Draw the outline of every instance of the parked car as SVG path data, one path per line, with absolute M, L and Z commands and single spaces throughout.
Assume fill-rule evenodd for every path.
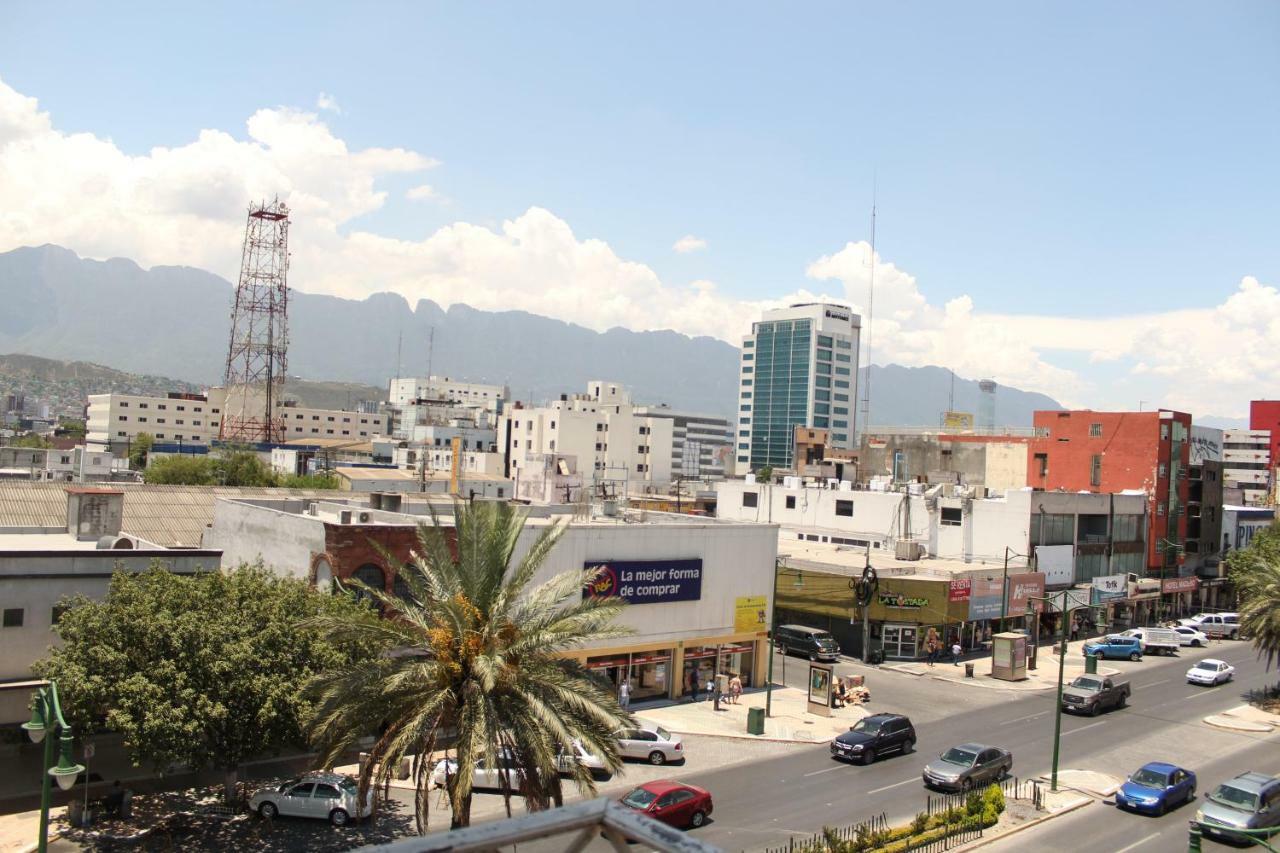
M 1086 643 L 1083 650 L 1086 656 L 1109 659 L 1128 659 L 1132 661 L 1139 661 L 1142 656 L 1141 642 L 1135 637 L 1129 637 L 1118 635 L 1111 635 L 1099 640 Z
M 654 765 L 660 765 L 674 761 L 683 761 L 685 756 L 682 740 L 679 735 L 672 733 L 660 726 L 640 721 L 640 725 L 635 728 L 619 730 L 613 734 L 617 740 L 621 757 L 625 759 L 638 759 L 645 760 Z
M 349 777 L 332 773 L 310 773 L 298 778 L 292 779 L 282 784 L 261 789 L 254 793 L 249 802 L 249 808 L 265 818 L 273 818 L 278 815 L 325 819 L 335 826 L 345 826 L 352 820 L 371 815 L 373 811 L 373 790 L 368 791 L 362 808 L 358 796 L 358 783 Z
M 1217 786 L 1208 796 L 1195 817 L 1204 832 L 1209 835 L 1230 840 L 1240 840 L 1246 837 L 1231 832 L 1230 829 L 1259 829 L 1280 825 L 1280 778 L 1250 771 Z
M 1144 655 L 1153 654 L 1176 654 L 1181 646 L 1180 638 L 1172 628 L 1144 627 L 1132 629 L 1122 632 L 1121 636 L 1133 637 L 1139 640 Z
M 836 737 L 829 746 L 832 757 L 848 760 L 858 760 L 865 764 L 872 764 L 878 756 L 891 752 L 908 753 L 914 749 L 916 733 L 910 720 L 904 715 L 881 713 L 863 718 L 853 725 L 850 730 Z
M 924 768 L 922 776 L 926 787 L 966 792 L 977 786 L 998 780 L 1011 771 L 1013 761 L 1011 752 L 1000 748 L 974 743 L 966 743 L 947 750 Z
M 1205 633 L 1192 626 L 1186 625 L 1179 625 L 1172 629 L 1178 635 L 1180 644 L 1184 646 L 1197 647 L 1201 647 L 1207 645 L 1209 638 Z
M 572 774 L 575 764 L 585 767 L 594 779 L 601 780 L 606 780 L 613 775 L 607 768 L 602 758 L 588 751 L 580 741 L 575 739 L 565 747 L 561 751 L 557 757 L 557 769 L 562 774 Z
M 1162 816 L 1169 808 L 1189 802 L 1196 796 L 1196 777 L 1194 772 L 1164 762 L 1150 762 L 1132 774 L 1116 793 L 1115 800 L 1117 807 Z
M 1081 675 L 1064 688 L 1062 696 L 1062 710 L 1086 713 L 1095 717 L 1100 711 L 1110 708 L 1123 708 L 1131 694 L 1129 682 L 1095 675 Z
M 1213 638 L 1223 638 L 1238 639 L 1240 635 L 1240 627 L 1238 613 L 1225 612 L 1214 614 L 1198 614 L 1192 617 L 1179 620 L 1180 624 L 1194 628 Z
M 642 784 L 620 799 L 621 804 L 647 816 L 679 828 L 702 826 L 713 811 L 712 797 L 708 791 L 699 787 L 670 780 L 659 780 Z
M 827 631 L 800 625 L 784 625 L 777 628 L 774 634 L 775 644 L 781 654 L 786 655 L 793 653 L 798 653 L 812 660 L 837 661 L 839 657 L 840 649 L 834 637 Z
M 1218 659 L 1207 658 L 1198 662 L 1187 671 L 1186 678 L 1189 683 L 1205 685 L 1217 685 L 1231 681 L 1234 675 L 1234 667 Z
M 476 790 L 502 790 L 504 785 L 514 793 L 518 791 L 520 786 L 519 764 L 517 758 L 508 751 L 504 751 L 492 762 L 485 758 L 481 758 L 477 761 L 472 778 L 472 788 Z M 458 765 L 456 759 L 442 759 L 436 763 L 431 773 L 430 782 L 433 787 L 444 787 L 447 774 L 452 775 L 458 773 Z

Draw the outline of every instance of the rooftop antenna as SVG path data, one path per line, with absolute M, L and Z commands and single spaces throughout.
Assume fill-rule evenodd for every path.
M 863 436 L 869 435 L 870 419 L 871 385 L 871 332 L 873 320 L 874 290 L 874 281 L 876 262 L 875 244 L 876 240 L 876 207 L 878 183 L 873 173 L 873 202 L 871 214 L 870 269 L 867 309 L 867 320 L 864 337 L 865 349 L 867 356 L 867 372 L 863 390 Z
M 429 339 L 427 365 L 427 378 L 429 382 L 432 375 L 433 345 L 434 347 L 434 325 L 429 328 Z
M 402 338 L 403 334 L 401 329 L 398 334 L 396 371 L 395 376 L 397 381 L 400 379 L 402 366 Z
M 949 369 L 950 377 L 950 387 L 948 407 L 948 413 L 955 410 L 954 402 L 955 380 L 955 374 L 953 369 Z

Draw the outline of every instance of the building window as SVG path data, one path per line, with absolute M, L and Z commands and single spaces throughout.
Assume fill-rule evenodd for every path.
M 945 526 L 962 526 L 962 509 L 958 507 L 943 507 L 941 510 L 941 524 Z
M 749 387 L 753 385 L 753 380 L 749 379 L 743 379 L 741 383 L 743 387 Z
M 56 626 L 61 621 L 62 616 L 71 608 L 65 605 L 56 605 L 52 607 L 51 614 L 51 625 Z
M 155 437 L 158 439 L 162 439 L 165 438 L 165 435 L 160 433 L 156 433 Z
M 748 508 L 754 508 L 758 506 L 758 494 L 755 492 L 743 492 L 742 499 L 742 506 Z
M 744 353 L 742 357 L 743 361 L 748 361 L 753 360 L 754 357 L 753 354 L 748 353 Z
M 853 517 L 853 500 L 837 500 L 835 503 L 835 515 L 843 517 Z
M 144 403 L 139 403 L 139 408 L 148 408 L 150 404 Z
M 155 423 L 165 423 L 167 419 L 161 418 L 157 418 Z
M 836 379 L 836 388 L 848 388 L 849 384 L 848 380 L 844 379 Z
M 158 404 L 157 408 L 163 410 L 168 408 L 165 404 Z
M 817 339 L 818 346 L 830 348 L 833 343 L 832 337 L 828 336 L 819 335 Z
M 1091 423 L 1089 429 L 1089 437 L 1102 437 L 1102 423 Z
M 127 422 L 128 419 L 127 416 L 120 415 L 122 416 L 118 416 L 118 421 L 123 422 Z
M 752 392 L 745 391 L 741 393 L 741 399 L 752 399 Z
M 1160 440 L 1165 441 L 1169 440 L 1169 433 L 1170 435 L 1169 426 L 1167 423 L 1162 423 L 1160 431 Z
M 21 608 L 5 608 L 3 611 L 3 622 L 2 624 L 4 628 L 19 627 L 23 627 L 24 619 L 24 610 Z
M 119 404 L 120 407 L 128 407 L 129 403 L 126 401 L 121 401 Z
M 181 405 L 179 405 L 175 407 L 177 411 L 185 411 L 185 406 Z
M 785 497 L 785 507 L 788 509 L 796 509 L 796 496 L 790 495 Z
M 1034 456 L 1034 469 L 1038 478 L 1046 478 L 1048 469 L 1048 453 L 1036 453 Z
M 118 437 L 126 437 L 127 435 L 128 434 L 124 431 L 118 431 L 117 434 Z
M 1166 505 L 1163 501 L 1157 504 L 1157 516 L 1164 516 L 1166 513 Z
M 139 417 L 137 418 L 138 422 L 144 423 L 148 420 L 147 419 L 146 417 Z
M 1101 471 L 1102 457 L 1098 453 L 1091 456 L 1091 470 L 1090 481 L 1092 486 L 1097 487 L 1101 486 Z

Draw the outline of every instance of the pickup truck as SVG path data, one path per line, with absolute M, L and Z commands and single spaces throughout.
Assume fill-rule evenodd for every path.
M 1086 643 L 1083 648 L 1084 655 L 1103 659 L 1128 659 L 1132 661 L 1139 661 L 1142 656 L 1142 644 L 1137 638 L 1129 636 L 1110 635 L 1102 639 Z
M 1140 643 L 1144 654 L 1175 654 L 1179 651 L 1181 644 L 1181 639 L 1172 628 L 1144 627 L 1124 631 L 1120 636 L 1135 637 Z
M 1203 614 L 1179 620 L 1180 624 L 1193 627 L 1210 637 L 1220 639 L 1225 638 L 1238 639 L 1240 635 L 1240 627 L 1238 613 L 1229 613 Z
M 1100 711 L 1109 708 L 1124 708 L 1130 695 L 1130 684 L 1126 681 L 1118 681 L 1112 678 L 1092 675 L 1081 675 L 1064 688 L 1062 698 L 1062 710 L 1085 713 L 1095 717 Z

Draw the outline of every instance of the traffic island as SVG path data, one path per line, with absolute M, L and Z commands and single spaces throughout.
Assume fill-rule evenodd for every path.
M 1203 718 L 1204 723 L 1217 728 L 1248 733 L 1266 734 L 1280 728 L 1280 714 L 1271 713 L 1255 706 L 1246 704 L 1238 706 L 1223 712 Z

